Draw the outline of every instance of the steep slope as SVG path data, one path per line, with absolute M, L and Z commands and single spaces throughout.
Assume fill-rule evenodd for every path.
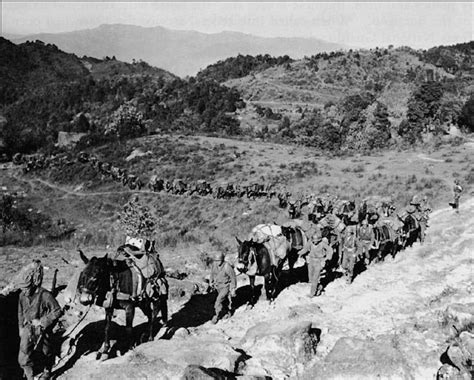
M 128 61 L 143 59 L 151 64 L 165 69 L 182 76 L 193 75 L 200 69 L 218 60 L 239 54 L 261 54 L 282 55 L 286 54 L 298 58 L 320 52 L 341 49 L 340 45 L 316 39 L 296 38 L 266 38 L 235 32 L 224 32 L 213 34 L 208 34 L 191 31 L 172 30 L 161 27 L 152 27 L 148 28 L 130 25 L 114 24 L 112 25 L 102 25 L 97 28 L 64 33 L 31 35 L 16 39 L 15 43 L 20 43 L 30 40 L 39 40 L 56 45 L 63 50 L 81 55 L 88 55 L 97 57 L 114 56 L 121 60 Z
M 456 333 L 449 323 L 456 323 L 458 328 L 464 328 L 459 319 L 453 318 L 451 310 L 464 310 L 464 314 L 473 320 L 474 313 L 471 295 L 473 282 L 472 273 L 472 251 L 474 236 L 471 227 L 474 222 L 474 198 L 464 202 L 459 215 L 448 209 L 439 209 L 432 214 L 426 242 L 423 246 L 416 244 L 383 263 L 372 266 L 349 286 L 340 278 L 329 285 L 321 297 L 310 299 L 306 297 L 308 285 L 304 283 L 293 285 L 284 290 L 272 306 L 261 300 L 252 311 L 240 306 L 231 318 L 220 322 L 215 326 L 208 322 L 196 325 L 184 323 L 180 333 L 176 333 L 170 340 L 159 339 L 139 346 L 124 356 L 102 364 L 95 361 L 92 354 L 80 358 L 75 365 L 64 373 L 64 378 L 77 379 L 86 377 L 97 380 L 106 375 L 121 379 L 152 376 L 161 379 L 179 378 L 189 364 L 217 367 L 227 374 L 266 375 L 276 379 L 301 377 L 305 379 L 374 378 L 402 378 L 407 379 L 432 378 L 440 365 L 440 357 L 446 348 L 446 344 Z M 172 315 L 171 326 L 174 319 L 184 322 L 183 312 L 192 320 L 193 307 L 190 301 Z M 312 332 L 305 327 L 309 322 L 319 333 L 319 342 L 312 340 Z M 246 279 L 239 279 L 240 287 L 245 285 Z M 205 305 L 194 305 L 196 312 Z

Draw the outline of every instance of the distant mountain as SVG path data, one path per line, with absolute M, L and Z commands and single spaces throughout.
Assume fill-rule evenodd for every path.
M 332 51 L 342 49 L 342 45 L 313 38 L 267 38 L 236 32 L 224 32 L 213 34 L 208 34 L 195 31 L 188 31 L 172 30 L 161 27 L 143 27 L 119 24 L 103 25 L 96 28 L 63 33 L 30 35 L 15 39 L 14 43 L 22 43 L 29 40 L 40 40 L 46 43 L 54 44 L 66 52 L 97 57 L 113 56 L 122 61 L 142 60 L 181 76 L 196 74 L 199 70 L 217 61 L 239 54 L 248 54 L 252 55 L 269 54 L 274 56 L 287 55 L 293 58 L 301 58 L 306 55 L 312 55 L 324 51 Z

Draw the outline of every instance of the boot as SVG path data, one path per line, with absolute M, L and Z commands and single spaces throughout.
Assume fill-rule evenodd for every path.
M 40 377 L 39 376 L 39 380 L 50 380 L 51 378 L 51 371 L 49 369 L 45 369 L 42 373 Z
M 33 367 L 27 366 L 23 366 L 25 367 L 22 367 L 24 373 L 24 377 L 28 380 L 34 380 L 34 374 Z

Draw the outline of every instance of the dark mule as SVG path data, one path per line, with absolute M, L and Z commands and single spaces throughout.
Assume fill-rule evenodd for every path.
M 402 248 L 410 247 L 415 242 L 420 238 L 420 227 L 418 222 L 412 214 L 408 214 L 403 221 L 402 232 L 400 239 L 400 244 Z
M 298 259 L 298 251 L 302 250 L 307 241 L 307 239 L 303 232 L 301 228 L 289 226 L 281 226 L 282 235 L 283 234 L 290 244 L 290 249 L 287 255 L 289 270 L 290 268 L 290 273 L 293 269 L 295 264 Z
M 375 238 L 374 249 L 370 251 L 376 253 L 375 261 L 379 261 L 383 260 L 386 256 L 390 255 L 394 258 L 399 249 L 399 242 L 398 233 L 397 233 L 387 225 L 383 225 L 379 226 L 374 226 L 374 234 Z
M 104 257 L 93 257 L 89 260 L 80 250 L 80 255 L 86 266 L 81 273 L 79 277 L 78 288 L 79 300 L 84 305 L 88 305 L 95 304 L 104 307 L 105 311 L 105 327 L 104 344 L 96 358 L 104 360 L 109 357 L 110 345 L 110 337 L 109 335 L 114 309 L 121 309 L 125 311 L 126 319 L 127 349 L 133 342 L 133 321 L 135 313 L 135 307 L 138 306 L 148 318 L 148 336 L 143 340 L 152 340 L 154 323 L 157 315 L 160 310 L 162 311 L 163 319 L 166 319 L 165 310 L 165 305 L 160 305 L 163 301 L 163 297 L 146 297 L 142 300 L 137 302 L 133 301 L 130 297 L 133 291 L 132 275 L 131 270 L 126 261 L 122 260 L 112 260 L 105 255 Z
M 251 298 L 249 302 L 249 306 L 254 306 L 257 301 L 255 291 L 255 276 L 263 276 L 265 280 L 264 287 L 267 300 L 271 301 L 275 299 L 277 290 L 278 279 L 280 274 L 281 269 L 272 264 L 270 253 L 267 248 L 263 243 L 258 243 L 251 241 L 240 241 L 237 237 L 236 239 L 239 245 L 238 254 L 238 262 L 237 269 L 242 273 L 247 273 L 250 282 L 251 292 Z

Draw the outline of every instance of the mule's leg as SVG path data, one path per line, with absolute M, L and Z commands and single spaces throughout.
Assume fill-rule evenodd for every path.
M 104 360 L 108 359 L 109 355 L 110 347 L 110 330 L 113 313 L 113 308 L 108 308 L 106 309 L 105 310 L 105 319 L 104 340 L 103 345 L 97 354 L 96 359 L 99 360 Z
M 249 299 L 248 307 L 252 307 L 254 306 L 256 302 L 255 287 L 255 276 L 249 276 L 249 279 L 251 291 L 250 301 Z
M 266 295 L 266 299 L 270 302 L 273 300 L 275 291 L 275 284 L 273 270 L 275 269 L 272 269 L 269 273 L 264 276 L 265 281 L 264 282 L 265 291 Z
M 161 308 L 160 307 L 161 300 L 157 300 L 159 301 L 151 301 L 150 304 L 151 311 L 150 315 L 148 329 L 149 327 L 148 334 L 148 341 L 152 341 L 153 339 L 153 330 L 157 315 Z
M 135 312 L 135 307 L 133 303 L 132 302 L 128 302 L 124 309 L 125 309 L 126 323 L 126 337 L 127 341 L 126 343 L 126 347 L 129 348 L 132 346 L 133 342 L 133 323 Z

